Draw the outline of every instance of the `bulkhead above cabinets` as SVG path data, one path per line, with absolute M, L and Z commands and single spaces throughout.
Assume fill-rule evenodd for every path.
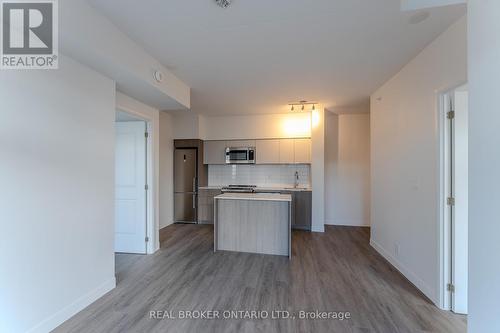
M 226 164 L 225 151 L 227 147 L 255 147 L 255 156 L 256 164 L 311 164 L 311 138 L 301 138 L 299 139 L 269 139 L 247 140 L 224 140 L 204 141 L 204 164 Z

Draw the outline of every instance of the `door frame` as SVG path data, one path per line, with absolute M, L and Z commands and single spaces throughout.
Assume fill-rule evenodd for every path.
M 146 139 L 146 174 L 148 189 L 146 193 L 146 237 L 148 237 L 148 241 L 146 245 L 146 254 L 152 254 L 158 249 L 159 237 L 159 229 L 156 222 L 157 201 L 155 200 L 156 196 L 157 188 L 155 180 L 155 171 L 156 173 L 154 138 L 159 134 L 155 133 L 153 123 L 155 120 L 139 112 L 120 106 L 116 106 L 116 110 L 118 111 L 124 112 L 133 116 L 146 123 L 146 128 L 149 136 Z
M 452 265 L 451 236 L 452 238 L 451 219 L 451 212 L 447 203 L 448 194 L 447 191 L 450 185 L 451 171 L 448 167 L 450 162 L 450 133 L 447 127 L 448 123 L 447 113 L 450 109 L 450 98 L 455 92 L 459 88 L 467 84 L 466 81 L 441 90 L 437 91 L 437 109 L 438 141 L 438 162 L 439 166 L 438 197 L 438 252 L 438 279 L 437 283 L 438 287 L 438 295 L 439 307 L 444 310 L 450 311 L 452 307 L 451 293 L 448 289 L 448 284 L 451 283 Z

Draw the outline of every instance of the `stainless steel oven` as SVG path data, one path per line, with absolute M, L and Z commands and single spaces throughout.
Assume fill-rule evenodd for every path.
M 226 154 L 225 158 L 226 164 L 255 164 L 255 147 L 226 147 Z

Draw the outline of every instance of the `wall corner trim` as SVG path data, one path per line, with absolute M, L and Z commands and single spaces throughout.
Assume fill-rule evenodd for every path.
M 116 287 L 116 277 L 113 276 L 93 290 L 92 290 L 75 301 L 57 312 L 51 316 L 45 319 L 38 324 L 27 331 L 27 333 L 43 333 L 51 331 L 82 310 L 113 289 Z

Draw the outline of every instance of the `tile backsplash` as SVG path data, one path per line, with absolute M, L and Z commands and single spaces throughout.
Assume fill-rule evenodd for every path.
M 310 165 L 302 164 L 296 165 L 209 165 L 208 172 L 208 186 L 214 186 L 234 184 L 263 186 L 272 187 L 282 187 L 293 186 L 295 181 L 295 173 L 297 170 L 299 177 L 299 187 L 310 187 L 311 179 Z

